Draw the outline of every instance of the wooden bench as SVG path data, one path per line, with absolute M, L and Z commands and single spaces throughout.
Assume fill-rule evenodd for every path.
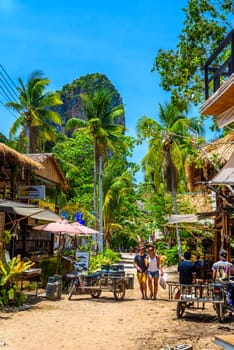
M 220 346 L 224 348 L 226 350 L 234 350 L 234 335 L 218 335 L 220 336 L 215 336 L 215 343 Z

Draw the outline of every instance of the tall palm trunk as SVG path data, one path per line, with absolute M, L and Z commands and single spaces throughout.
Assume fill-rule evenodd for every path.
M 27 124 L 25 131 L 27 139 L 27 153 L 32 153 L 31 150 L 31 140 L 30 125 L 28 121 Z
M 169 151 L 168 158 L 170 163 L 171 175 L 171 189 L 172 193 L 173 201 L 174 214 L 177 215 L 178 213 L 177 206 L 177 202 L 175 186 L 175 178 L 174 167 L 171 159 L 171 155 Z M 178 224 L 176 224 L 176 234 L 178 249 L 178 254 L 180 258 L 182 255 L 182 250 L 180 234 Z
M 99 249 L 100 253 L 103 253 L 103 214 L 102 216 L 103 204 L 102 182 L 103 164 L 103 159 L 101 155 L 100 154 L 99 161 Z
M 98 165 L 97 150 L 97 143 L 95 139 L 94 140 L 94 207 L 95 225 L 95 230 L 98 230 L 98 222 L 97 205 L 97 169 Z

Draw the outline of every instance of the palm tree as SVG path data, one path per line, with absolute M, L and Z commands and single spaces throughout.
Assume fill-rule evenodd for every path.
M 43 144 L 46 141 L 55 141 L 56 131 L 54 125 L 61 125 L 61 119 L 58 113 L 50 109 L 53 107 L 63 103 L 57 93 L 49 92 L 44 92 L 50 82 L 47 78 L 43 78 L 42 72 L 34 70 L 28 79 L 26 85 L 23 82 L 21 78 L 18 79 L 19 85 L 17 88 L 19 95 L 19 102 L 9 102 L 5 105 L 20 114 L 19 116 L 15 121 L 10 129 L 9 136 L 14 137 L 21 128 L 21 136 L 23 135 L 27 136 L 28 144 L 28 153 L 34 153 L 42 150 Z
M 115 221 L 116 212 L 118 212 L 121 206 L 123 200 L 128 193 L 133 193 L 133 182 L 132 175 L 130 171 L 126 170 L 119 176 L 113 179 L 108 190 L 105 195 L 103 207 L 103 214 L 104 232 L 104 236 L 106 243 L 106 245 L 109 249 L 110 245 L 111 233 L 115 230 L 119 230 L 123 227 Z
M 82 105 L 84 109 L 87 120 L 83 120 L 79 118 L 73 118 L 69 119 L 66 125 L 66 130 L 81 128 L 86 128 L 88 134 L 93 138 L 94 152 L 94 204 L 95 224 L 95 228 L 98 229 L 97 198 L 97 174 L 99 174 L 99 234 L 100 232 L 99 241 L 99 247 L 102 252 L 103 247 L 102 234 L 102 179 L 103 157 L 108 157 L 111 153 L 115 152 L 116 143 L 121 142 L 120 134 L 122 134 L 124 130 L 124 126 L 115 123 L 115 118 L 122 116 L 124 113 L 124 109 L 122 104 L 112 107 L 112 99 L 113 93 L 102 88 L 93 93 L 81 94 Z
M 183 150 L 183 146 L 187 140 L 195 131 L 199 133 L 203 132 L 201 124 L 197 118 L 188 118 L 178 110 L 176 106 L 171 103 L 164 104 L 166 105 L 159 104 L 159 122 L 149 118 L 145 117 L 140 118 L 137 124 L 137 132 L 140 139 L 145 138 L 149 138 L 148 144 L 149 146 L 147 154 L 142 161 L 142 165 L 145 172 L 146 179 L 149 179 L 152 183 L 155 190 L 159 189 L 162 183 L 165 184 L 167 191 L 172 193 L 174 210 L 174 213 L 177 214 L 176 192 L 179 181 L 183 175 L 184 167 L 185 154 Z M 179 256 L 182 253 L 180 237 L 178 228 L 176 225 L 176 230 Z

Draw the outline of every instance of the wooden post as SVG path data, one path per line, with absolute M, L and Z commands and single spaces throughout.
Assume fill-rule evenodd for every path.
M 3 256 L 4 244 L 3 235 L 5 224 L 5 212 L 0 212 L 0 259 L 1 261 Z

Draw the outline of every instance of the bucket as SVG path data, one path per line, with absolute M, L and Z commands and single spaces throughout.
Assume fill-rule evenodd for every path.
M 51 299 L 59 299 L 61 298 L 62 290 L 62 276 L 56 275 L 48 278 L 48 282 L 46 286 L 46 298 Z
M 134 289 L 134 274 L 127 274 L 126 285 L 126 289 Z

